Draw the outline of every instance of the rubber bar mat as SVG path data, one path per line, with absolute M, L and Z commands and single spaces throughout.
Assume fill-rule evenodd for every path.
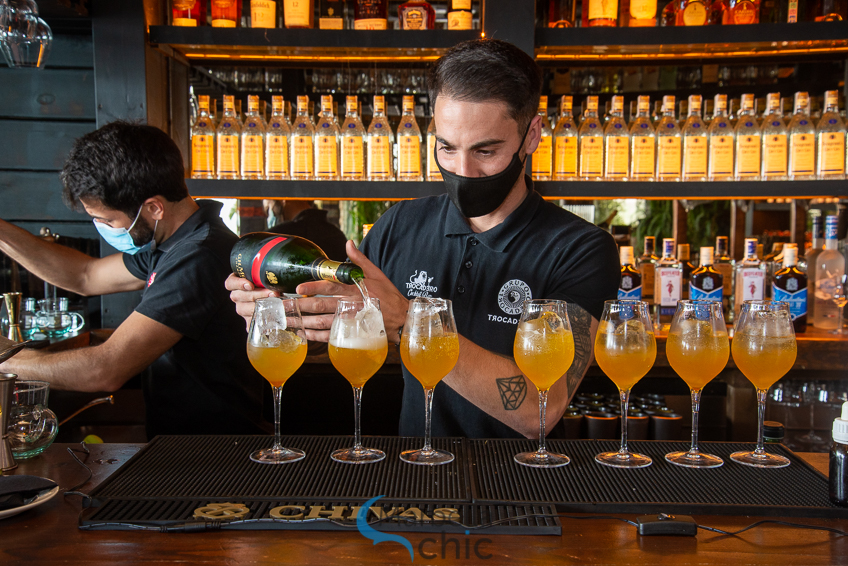
M 516 453 L 536 450 L 538 442 L 531 440 L 468 440 L 470 472 L 474 503 L 553 504 L 565 512 L 614 513 L 658 513 L 713 514 L 848 518 L 848 509 L 837 507 L 829 501 L 827 479 L 783 446 L 767 445 L 767 451 L 782 454 L 792 461 L 788 467 L 776 469 L 761 469 L 738 464 L 730 460 L 730 453 L 756 448 L 752 443 L 701 442 L 701 450 L 721 457 L 725 463 L 721 467 L 709 469 L 690 469 L 668 463 L 664 458 L 665 453 L 689 449 L 689 442 L 638 441 L 629 443 L 629 450 L 649 455 L 654 463 L 642 469 L 619 469 L 597 464 L 593 457 L 600 452 L 619 450 L 618 441 L 574 440 L 548 440 L 547 450 L 568 455 L 572 462 L 564 467 L 549 469 L 528 468 L 514 462 L 513 457 Z

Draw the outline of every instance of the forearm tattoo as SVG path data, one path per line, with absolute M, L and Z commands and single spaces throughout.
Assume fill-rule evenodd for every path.
M 503 378 L 497 378 L 496 380 L 503 405 L 505 410 L 515 410 L 519 408 L 525 399 L 527 391 L 527 386 L 526 381 L 523 375 L 519 374 L 518 376 Z
M 592 316 L 584 309 L 573 303 L 568 303 L 567 308 L 569 318 L 571 325 L 575 349 L 574 360 L 566 375 L 569 398 L 573 397 L 590 361 L 592 352 L 591 333 Z

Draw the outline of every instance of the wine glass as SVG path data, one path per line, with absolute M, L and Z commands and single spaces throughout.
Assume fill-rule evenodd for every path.
M 848 275 L 842 275 L 835 287 L 831 299 L 838 309 L 837 326 L 832 332 L 836 334 L 843 334 L 844 307 L 848 304 L 848 290 L 846 290 L 846 283 L 848 283 Z
M 753 451 L 742 451 L 731 454 L 731 459 L 738 463 L 755 467 L 770 468 L 789 466 L 789 460 L 783 456 L 766 453 L 764 449 L 763 426 L 767 393 L 769 388 L 789 371 L 794 363 L 797 355 L 796 341 L 788 303 L 769 300 L 750 300 L 743 303 L 739 316 L 736 321 L 731 348 L 733 359 L 739 369 L 756 388 L 758 405 L 758 437 L 757 448 Z
M 303 328 L 301 313 L 297 299 L 287 299 L 273 297 L 256 300 L 247 340 L 247 354 L 252 365 L 273 386 L 275 433 L 273 448 L 257 450 L 250 455 L 251 460 L 258 463 L 277 464 L 289 463 L 303 459 L 305 455 L 304 451 L 282 447 L 280 439 L 280 420 L 282 388 L 285 383 L 304 362 L 307 351 L 307 342 Z
M 355 430 L 353 447 L 334 451 L 330 456 L 334 461 L 355 464 L 378 462 L 386 457 L 382 450 L 362 447 L 360 435 L 360 414 L 362 387 L 384 363 L 387 355 L 387 339 L 378 299 L 373 298 L 366 302 L 359 300 L 339 300 L 330 332 L 329 349 L 329 357 L 333 365 L 352 385 L 354 394 Z
M 647 455 L 630 452 L 627 446 L 627 415 L 630 390 L 651 368 L 656 358 L 656 343 L 647 302 L 635 300 L 610 300 L 605 302 L 602 316 L 596 336 L 594 350 L 597 363 L 604 372 L 618 387 L 621 405 L 622 433 L 620 449 L 616 452 L 606 452 L 596 455 L 595 459 L 598 463 L 619 468 L 639 468 L 648 466 L 653 462 Z
M 545 442 L 545 418 L 548 393 L 552 385 L 564 375 L 572 364 L 574 356 L 574 343 L 565 301 L 540 299 L 525 301 L 518 325 L 514 343 L 514 355 L 516 363 L 521 371 L 537 388 L 539 395 L 540 425 L 539 446 L 536 452 L 523 452 L 514 456 L 515 462 L 527 466 L 541 468 L 549 468 L 567 465 L 571 461 L 567 456 L 546 451 Z
M 678 304 L 667 339 L 666 352 L 670 365 L 687 384 L 690 389 L 692 404 L 692 420 L 691 449 L 686 452 L 675 452 L 666 454 L 665 459 L 673 464 L 693 468 L 711 468 L 723 465 L 723 460 L 718 456 L 700 452 L 698 445 L 698 419 L 701 394 L 704 387 L 724 369 L 729 358 L 729 340 L 720 302 L 705 300 L 680 300 Z
M 425 397 L 425 440 L 423 449 L 405 451 L 400 454 L 401 460 L 409 463 L 430 465 L 445 464 L 453 461 L 454 457 L 452 453 L 431 448 L 431 419 L 433 395 L 436 385 L 455 367 L 459 354 L 459 341 L 454 318 L 451 301 L 442 299 L 418 297 L 410 302 L 403 330 L 400 347 L 402 362 L 407 369 L 423 386 Z

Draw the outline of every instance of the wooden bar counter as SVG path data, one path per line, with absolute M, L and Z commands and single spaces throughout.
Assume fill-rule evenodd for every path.
M 225 531 L 187 534 L 122 531 L 81 531 L 76 527 L 81 505 L 79 496 L 62 496 L 65 490 L 85 479 L 87 473 L 67 452 L 68 445 L 53 444 L 43 455 L 20 463 L 12 473 L 48 477 L 60 484 L 60 493 L 50 501 L 15 516 L 0 520 L 0 564 L 11 566 L 27 564 L 111 565 L 118 564 L 290 564 L 326 566 L 340 564 L 410 564 L 408 551 L 398 543 L 384 542 L 376 546 L 357 532 L 283 531 Z M 439 534 L 404 533 L 416 550 L 414 564 L 490 564 L 497 565 L 574 564 L 703 565 L 707 564 L 788 565 L 848 564 L 848 537 L 821 531 L 806 530 L 770 523 L 733 537 L 700 530 L 697 537 L 639 536 L 633 526 L 614 520 L 582 520 L 562 518 L 562 536 L 515 536 L 475 533 L 465 536 L 448 535 L 459 539 L 460 558 L 456 559 L 456 545 L 449 544 L 443 558 Z M 139 444 L 91 444 L 87 462 L 95 475 L 80 491 L 87 492 L 106 478 L 141 448 Z M 694 516 L 699 524 L 733 532 L 759 520 L 754 509 L 749 516 Z M 848 530 L 848 520 L 789 518 L 790 522 Z M 804 459 L 826 475 L 827 454 L 803 454 Z M 466 557 L 465 539 L 470 539 L 470 556 Z M 618 515 L 633 521 L 637 515 Z M 423 541 L 425 557 L 417 550 Z M 472 549 L 479 542 L 479 558 Z

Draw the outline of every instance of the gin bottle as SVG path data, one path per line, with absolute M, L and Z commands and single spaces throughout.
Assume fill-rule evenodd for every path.
M 255 95 L 248 95 L 248 109 L 241 135 L 241 179 L 263 179 L 265 175 L 264 158 L 264 138 L 266 131 L 265 123 L 259 112 L 259 98 Z
M 740 113 L 735 130 L 736 142 L 736 160 L 734 172 L 734 178 L 738 181 L 745 181 L 760 180 L 761 162 L 761 130 L 754 113 L 754 94 L 742 94 Z
M 612 99 L 610 119 L 605 128 L 604 134 L 605 152 L 604 150 L 605 162 L 604 172 L 606 181 L 626 181 L 628 177 L 629 155 L 629 134 L 627 126 L 623 118 L 623 96 L 615 95 Z
M 765 283 L 766 265 L 757 258 L 757 238 L 745 238 L 745 251 L 743 259 L 735 265 L 734 280 L 734 315 L 738 316 L 742 303 L 746 300 L 761 300 L 765 298 Z
M 815 126 L 810 116 L 810 100 L 807 92 L 796 92 L 794 100 L 794 112 L 788 127 L 789 145 L 788 168 L 788 179 L 793 180 L 810 180 L 815 179 Z
M 639 96 L 637 100 L 637 111 L 635 119 L 631 120 L 630 131 L 630 142 L 631 146 L 630 157 L 630 179 L 636 181 L 653 181 L 655 170 L 656 137 L 650 118 L 650 96 Z
M 846 126 L 838 111 L 838 91 L 825 91 L 825 110 L 817 126 L 817 161 L 816 174 L 819 179 L 840 180 L 845 178 L 846 154 L 845 150 L 846 136 Z
M 833 296 L 838 286 L 842 284 L 841 280 L 845 272 L 845 258 L 837 248 L 837 232 L 838 216 L 827 216 L 825 222 L 825 246 L 816 259 L 815 268 L 816 272 L 815 287 L 815 303 L 814 324 L 817 328 L 836 331 L 838 322 L 838 308 L 833 300 Z
M 707 181 L 708 146 L 708 131 L 701 117 L 702 96 L 698 95 L 690 95 L 688 102 L 688 110 L 689 114 L 683 127 L 683 181 Z
M 675 238 L 663 238 L 663 254 L 657 263 L 655 272 L 654 303 L 655 322 L 661 328 L 671 323 L 679 300 L 682 298 L 682 268 L 680 262 L 674 257 L 675 247 Z
M 218 179 L 237 179 L 240 173 L 239 162 L 239 137 L 241 125 L 235 112 L 234 97 L 230 95 L 224 95 L 223 102 L 223 114 L 216 133 L 217 156 L 216 154 L 217 175 Z
M 651 305 L 653 298 L 656 264 L 660 258 L 655 255 L 655 237 L 647 235 L 644 239 L 644 245 L 643 254 L 639 257 L 638 266 L 642 279 L 643 290 L 642 293 L 643 299 Z
M 815 319 L 815 293 L 816 271 L 817 259 L 824 247 L 824 219 L 820 214 L 812 217 L 812 245 L 810 251 L 805 255 L 804 262 L 806 265 L 806 272 L 808 279 L 808 292 L 807 296 L 808 300 L 807 308 L 808 316 L 808 321 L 813 324 Z
M 572 107 L 573 101 L 572 97 L 563 95 L 560 104 L 560 117 L 553 132 L 554 144 L 554 167 L 553 180 L 558 181 L 573 180 L 577 178 L 577 170 L 578 156 L 577 152 L 578 142 L 577 126 L 572 117 Z
M 293 120 L 290 149 L 291 180 L 312 180 L 314 175 L 314 165 L 313 142 L 314 128 L 309 115 L 309 100 L 307 96 L 297 96 L 297 113 Z
M 191 129 L 191 178 L 202 179 L 215 179 L 215 130 L 212 118 L 209 113 L 209 96 L 203 95 L 198 97 L 199 114 Z
M 272 99 L 272 115 L 269 120 L 266 130 L 265 145 L 266 157 L 265 155 L 266 179 L 271 180 L 284 180 L 289 178 L 288 158 L 290 129 L 286 121 L 284 110 L 284 101 L 282 96 L 274 95 Z
M 579 177 L 584 180 L 603 181 L 603 127 L 598 117 L 598 96 L 588 96 L 584 119 L 578 131 L 579 161 Z
M 340 172 L 342 180 L 363 180 L 365 173 L 365 161 L 364 146 L 365 130 L 360 118 L 358 110 L 358 100 L 356 96 L 346 96 L 346 118 L 341 128 L 340 143 L 341 147 L 340 156 Z
M 767 94 L 766 111 L 762 127 L 762 180 L 787 180 L 788 152 L 787 128 L 782 118 L 779 93 L 771 93 Z
M 315 159 L 315 180 L 338 180 L 338 146 L 339 132 L 334 117 L 332 96 L 324 94 L 321 98 L 321 111 L 316 122 L 314 143 Z
M 547 110 L 548 96 L 541 96 L 538 107 L 537 115 L 541 117 L 541 136 L 539 144 L 531 156 L 531 163 L 532 179 L 535 181 L 547 181 L 551 180 L 552 174 L 552 138 L 553 132 L 547 116 Z
M 374 95 L 374 110 L 372 119 L 367 131 L 367 160 L 368 180 L 375 181 L 384 181 L 393 180 L 392 151 L 394 136 L 385 112 L 385 97 L 380 95 Z
M 421 165 L 421 151 L 422 137 L 414 112 L 414 96 L 404 96 L 402 100 L 402 115 L 397 129 L 398 161 L 398 181 L 423 181 Z
M 658 181 L 681 181 L 681 163 L 682 135 L 675 118 L 675 96 L 663 96 L 663 115 L 656 128 L 657 155 L 656 176 Z
M 733 321 L 733 310 L 731 307 L 732 299 L 734 259 L 729 254 L 729 238 L 726 236 L 717 236 L 715 252 L 713 259 L 713 268 L 722 275 L 722 298 L 725 320 L 731 324 Z

